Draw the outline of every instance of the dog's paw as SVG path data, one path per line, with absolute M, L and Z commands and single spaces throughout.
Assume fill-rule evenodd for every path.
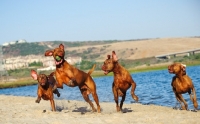
M 37 103 L 39 103 L 41 101 L 37 99 L 37 100 L 34 101 Z
M 180 108 L 174 107 L 173 108 L 173 109 L 178 110 Z
M 57 93 L 57 97 L 60 97 L 60 93 Z

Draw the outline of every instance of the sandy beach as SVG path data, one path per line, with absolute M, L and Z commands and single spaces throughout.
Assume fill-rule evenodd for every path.
M 35 103 L 36 98 L 32 97 L 11 96 L 5 95 L 0 95 L 0 123 L 3 124 L 14 124 L 12 123 L 19 124 L 95 124 L 122 124 L 120 123 L 129 124 L 187 124 L 198 124 L 200 120 L 200 111 L 196 112 L 180 110 L 175 110 L 170 107 L 166 107 L 153 105 L 143 105 L 138 103 L 128 104 L 124 104 L 123 108 L 123 112 L 116 112 L 115 103 L 108 103 L 102 102 L 100 103 L 102 111 L 101 113 L 97 113 L 91 112 L 91 108 L 87 103 L 83 101 L 61 100 L 56 99 L 55 101 L 57 110 L 57 112 L 52 112 L 50 106 L 50 102 L 42 100 L 39 104 Z

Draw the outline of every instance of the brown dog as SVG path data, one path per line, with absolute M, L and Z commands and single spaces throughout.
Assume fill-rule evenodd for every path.
M 114 99 L 116 103 L 116 107 L 117 111 L 121 111 L 122 109 L 123 103 L 125 100 L 126 95 L 126 91 L 132 86 L 131 91 L 132 98 L 137 101 L 138 101 L 138 98 L 134 93 L 136 86 L 136 84 L 132 78 L 129 72 L 123 67 L 119 64 L 117 57 L 115 53 L 115 51 L 113 51 L 112 54 L 112 59 L 109 54 L 104 62 L 103 66 L 102 67 L 103 72 L 104 70 L 104 74 L 108 74 L 109 72 L 113 72 L 114 74 L 114 81 L 112 86 L 112 90 L 114 95 Z M 122 96 L 122 100 L 121 101 L 120 106 L 119 108 L 118 101 L 118 97 L 121 96 Z
M 180 63 L 175 63 L 173 64 L 168 66 L 168 69 L 169 73 L 175 74 L 176 75 L 172 78 L 172 82 L 171 84 L 173 91 L 175 94 L 175 96 L 177 100 L 180 104 L 183 110 L 187 110 L 188 108 L 188 106 L 182 95 L 182 94 L 187 93 L 189 93 L 191 101 L 192 101 L 196 112 L 196 109 L 197 111 L 198 105 L 196 95 L 195 89 L 193 84 L 192 81 L 188 75 L 186 75 L 186 65 L 184 65 Z M 176 110 L 177 106 L 177 104 L 175 107 Z
M 37 94 L 38 96 L 36 101 L 34 102 L 39 103 L 41 99 L 41 98 L 45 100 L 50 100 L 51 105 L 52 109 L 52 111 L 56 111 L 55 106 L 53 92 L 55 95 L 56 93 L 58 97 L 60 97 L 60 93 L 58 91 L 56 87 L 56 81 L 53 76 L 54 72 L 53 72 L 48 76 L 47 76 L 44 74 L 39 74 L 39 76 L 35 70 L 31 70 L 31 75 L 33 79 L 38 81 L 38 89 Z
M 59 88 L 63 88 L 63 83 L 70 87 L 73 87 L 78 86 L 85 101 L 89 103 L 93 110 L 94 111 L 96 111 L 96 109 L 93 104 L 90 100 L 88 95 L 91 93 L 97 106 L 97 111 L 100 112 L 100 107 L 98 97 L 96 91 L 96 85 L 91 76 L 90 75 L 94 70 L 96 65 L 93 66 L 91 70 L 87 73 L 84 72 L 76 68 L 68 63 L 64 58 L 65 54 L 64 47 L 61 43 L 58 48 L 56 48 L 53 50 L 48 50 L 45 52 L 45 56 L 53 56 L 55 61 L 56 67 L 56 72 L 55 72 L 57 83 L 58 81 L 57 87 Z

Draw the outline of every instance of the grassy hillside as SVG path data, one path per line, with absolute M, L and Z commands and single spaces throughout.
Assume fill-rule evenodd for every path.
M 74 42 L 58 41 L 49 41 L 39 42 L 23 43 L 19 43 L 7 46 L 3 46 L 3 53 L 5 58 L 9 57 L 24 56 L 32 54 L 35 55 L 39 55 L 39 54 L 43 55 L 46 50 L 51 49 L 58 47 L 61 42 L 65 47 L 65 51 L 66 49 L 65 55 L 71 57 L 76 56 L 80 56 L 84 60 L 101 62 L 105 59 L 107 55 L 111 53 L 113 50 L 116 51 L 118 58 L 125 60 L 133 60 L 138 59 L 149 58 L 153 57 L 157 55 L 172 53 L 176 52 L 180 52 L 188 50 L 199 49 L 200 47 L 200 38 L 198 37 L 194 37 L 192 38 L 165 38 L 149 39 L 133 40 L 119 41 L 115 40 L 105 41 L 84 41 L 80 42 L 78 41 Z
M 3 50 L 3 54 L 5 58 L 10 57 L 19 56 L 34 55 L 44 54 L 45 51 L 49 49 L 52 49 L 58 47 L 58 45 L 62 43 L 66 48 L 70 48 L 75 47 L 77 48 L 81 46 L 91 46 L 96 45 L 107 44 L 119 42 L 121 41 L 114 40 L 110 40 L 108 41 L 88 41 L 76 42 L 58 41 L 49 41 L 39 42 L 21 43 L 11 44 L 7 46 L 3 46 L 2 48 Z M 83 53 L 87 53 L 88 52 L 81 53 L 81 54 L 75 51 L 71 51 L 66 53 L 68 55 L 79 56 L 84 57 Z

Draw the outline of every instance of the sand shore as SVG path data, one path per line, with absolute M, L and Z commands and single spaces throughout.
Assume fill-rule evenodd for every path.
M 196 112 L 187 111 L 181 110 L 174 110 L 170 107 L 166 107 L 153 105 L 142 105 L 138 103 L 128 104 L 124 104 L 123 112 L 116 112 L 115 103 L 107 103 L 103 102 L 100 103 L 102 111 L 101 113 L 95 113 L 91 112 L 91 108 L 86 102 L 82 101 L 60 100 L 55 100 L 57 112 L 52 112 L 50 106 L 50 102 L 42 100 L 39 104 L 35 103 L 36 98 L 32 97 L 24 97 L 14 96 L 0 95 L 0 123 L 3 124 L 95 124 L 138 124 L 196 124 L 200 123 L 200 111 Z

